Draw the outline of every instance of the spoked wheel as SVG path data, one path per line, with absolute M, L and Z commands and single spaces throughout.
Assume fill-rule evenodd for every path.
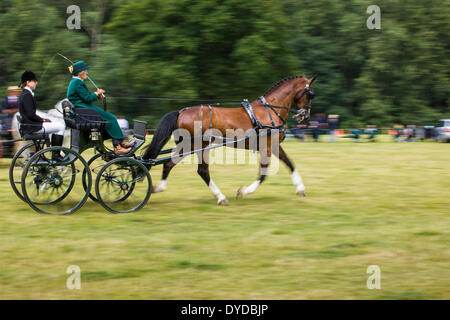
M 40 151 L 31 157 L 24 169 L 21 180 L 22 184 L 22 192 L 25 199 L 30 206 L 35 210 L 41 213 L 48 214 L 56 214 L 63 215 L 72 213 L 79 209 L 87 200 L 92 184 L 92 179 L 89 168 L 85 160 L 76 151 L 62 147 L 51 147 Z M 86 188 L 84 188 L 81 179 L 76 177 L 80 175 L 86 169 Z M 55 157 L 58 154 L 60 155 L 60 160 Z
M 21 185 L 21 179 L 24 168 L 30 159 L 36 152 L 36 147 L 34 143 L 30 142 L 25 145 L 21 148 L 18 151 L 14 156 L 11 162 L 9 170 L 9 178 L 10 184 L 12 188 L 15 193 L 21 200 L 26 201 L 23 195 Z
M 141 163 L 135 159 L 131 158 L 116 158 L 105 165 L 98 173 L 95 184 L 96 196 L 104 208 L 113 213 L 127 213 L 136 211 L 143 207 L 149 199 L 151 194 L 151 189 L 152 183 L 150 175 L 146 167 Z
M 92 180 L 95 181 L 98 174 L 101 169 L 107 162 L 108 161 L 103 160 L 102 155 L 101 153 L 96 153 L 93 157 L 89 159 L 87 163 L 90 170 L 92 176 Z M 82 180 L 83 184 L 83 186 L 87 191 L 87 179 L 86 170 L 83 170 Z M 93 189 L 89 194 L 89 199 L 90 197 L 93 201 L 98 202 L 98 200 Z

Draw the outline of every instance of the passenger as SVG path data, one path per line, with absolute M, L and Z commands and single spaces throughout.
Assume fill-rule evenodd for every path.
M 108 112 L 93 104 L 95 100 L 102 99 L 105 92 L 103 89 L 99 89 L 91 94 L 83 81 L 87 78 L 89 66 L 83 61 L 79 61 L 71 66 L 68 70 L 72 73 L 72 78 L 67 91 L 67 97 L 72 104 L 76 107 L 80 107 L 93 109 L 99 113 L 103 120 L 107 121 L 106 130 L 108 134 L 112 137 L 112 141 L 114 148 L 114 153 L 118 155 L 130 152 L 133 144 L 123 141 L 124 136 L 115 116 Z
M 36 113 L 36 102 L 34 96 L 34 91 L 38 83 L 38 81 L 35 75 L 32 71 L 26 71 L 22 74 L 20 87 L 24 89 L 19 97 L 18 104 L 19 111 L 22 118 L 21 130 L 21 134 L 30 133 L 53 133 L 51 137 L 51 146 L 62 146 L 63 142 L 65 127 L 64 122 L 53 122 L 49 119 L 40 118 Z M 59 153 L 53 153 L 53 159 L 60 159 Z

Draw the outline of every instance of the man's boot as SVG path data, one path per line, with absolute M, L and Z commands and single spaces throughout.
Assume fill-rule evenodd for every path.
M 53 134 L 51 138 L 51 145 L 52 147 L 57 146 L 62 146 L 64 136 L 62 135 Z M 63 159 L 60 154 L 60 153 L 59 149 L 58 151 L 53 151 L 52 156 L 52 160 L 57 161 L 62 161 Z

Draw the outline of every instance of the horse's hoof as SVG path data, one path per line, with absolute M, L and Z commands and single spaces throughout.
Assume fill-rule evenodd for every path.
M 304 190 L 303 191 L 299 191 L 296 193 L 300 196 L 306 197 L 306 194 Z
M 226 199 L 224 199 L 220 201 L 219 200 L 218 205 L 227 206 L 229 205 L 229 201 Z
M 151 191 L 151 193 L 158 193 L 163 191 L 165 191 L 157 186 L 152 186 Z
M 237 191 L 236 194 L 235 198 L 236 197 L 237 200 L 239 197 L 243 197 L 244 195 L 244 187 L 240 187 Z

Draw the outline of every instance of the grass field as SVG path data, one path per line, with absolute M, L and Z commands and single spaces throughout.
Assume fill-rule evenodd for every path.
M 299 169 L 307 189 L 307 198 L 301 198 L 296 195 L 287 169 L 282 164 L 277 175 L 269 176 L 256 193 L 235 201 L 234 195 L 238 187 L 252 183 L 257 176 L 257 165 L 213 165 L 211 169 L 213 179 L 230 201 L 229 207 L 217 207 L 215 198 L 197 174 L 195 165 L 180 164 L 172 172 L 166 192 L 152 195 L 146 207 L 134 214 L 110 215 L 99 205 L 89 200 L 80 211 L 68 216 L 50 216 L 37 214 L 15 196 L 9 187 L 7 167 L 10 160 L 2 159 L 0 171 L 0 299 L 450 299 L 450 235 L 450 145 L 427 142 L 415 143 L 393 143 L 386 140 L 378 143 L 355 143 L 348 141 L 336 143 L 301 143 L 293 140 L 283 143 L 284 148 Z M 81 267 L 81 290 L 66 289 L 66 270 L 71 264 Z M 368 265 L 378 265 L 381 269 L 381 290 L 369 290 L 366 285 Z M 161 177 L 161 167 L 151 169 L 154 184 Z

